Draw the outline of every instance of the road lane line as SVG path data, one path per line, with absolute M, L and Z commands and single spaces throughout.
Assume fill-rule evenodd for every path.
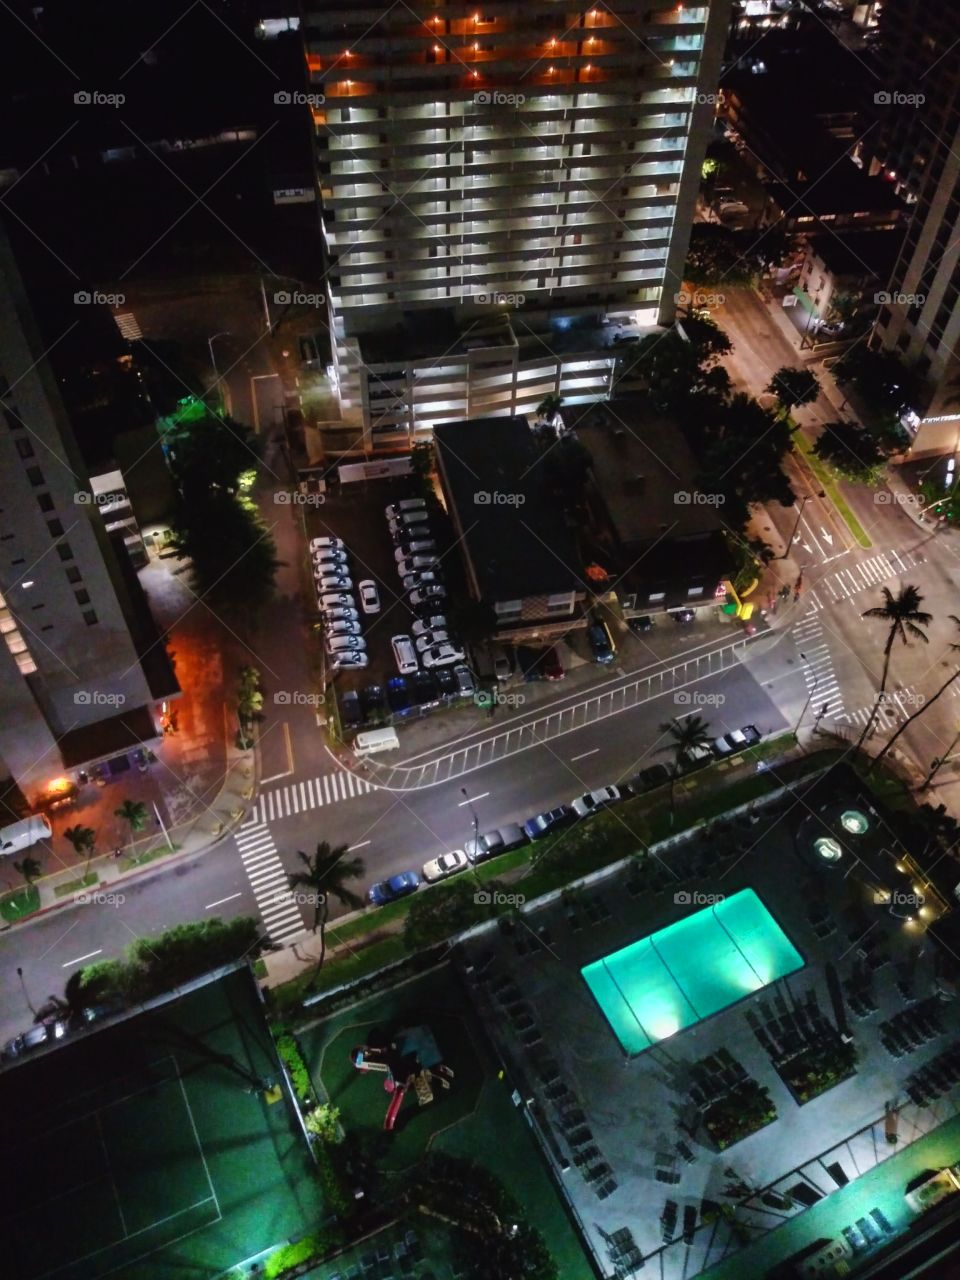
M 371 842 L 371 840 L 365 840 L 356 844 L 348 846 L 348 851 L 354 851 L 361 848 L 368 846 Z
M 597 753 L 600 750 L 599 747 L 570 758 L 570 762 L 572 763 Z
M 469 797 L 469 798 L 458 803 L 457 807 L 464 807 L 483 799 L 487 798 L 491 795 L 490 791 Z
M 242 893 L 238 892 L 234 894 L 206 905 L 205 910 L 208 910 L 240 897 Z
M 101 948 L 61 964 L 65 968 L 89 959 L 95 956 L 101 954 L 103 949 Z

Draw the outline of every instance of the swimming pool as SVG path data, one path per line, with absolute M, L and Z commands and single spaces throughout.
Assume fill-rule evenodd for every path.
M 580 972 L 625 1052 L 633 1056 L 804 966 L 804 960 L 752 888 L 715 902 L 675 923 L 584 967 Z

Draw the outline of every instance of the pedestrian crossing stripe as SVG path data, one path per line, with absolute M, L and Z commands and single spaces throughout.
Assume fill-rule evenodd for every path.
M 887 690 L 874 721 L 874 732 L 881 732 L 884 728 L 896 726 L 905 722 L 917 709 L 920 701 L 913 685 L 893 691 Z M 874 708 L 875 700 L 849 714 L 851 722 L 859 727 L 865 726 Z
M 919 561 L 909 552 L 902 555 L 892 548 L 888 553 L 877 553 L 861 561 L 849 564 L 820 579 L 817 585 L 820 591 L 811 591 L 807 598 L 814 612 L 821 610 L 831 604 L 841 603 L 864 591 L 877 588 L 901 575 Z
M 810 612 L 793 626 L 793 638 L 801 658 L 803 675 L 808 694 L 808 701 L 814 704 L 818 719 L 820 710 L 825 704 L 828 708 L 825 714 L 828 719 L 835 721 L 848 719 L 839 682 L 833 666 L 833 659 L 818 612 L 811 608 Z
M 132 341 L 141 340 L 143 336 L 139 325 L 133 313 L 122 313 L 113 315 L 115 322 L 123 337 Z
M 241 829 L 250 829 L 255 824 L 260 825 L 373 792 L 377 789 L 373 784 L 347 770 L 341 770 L 332 774 L 322 775 L 306 780 L 287 784 L 269 791 L 262 792 L 247 821 Z
M 290 895 L 288 876 L 279 857 L 270 829 L 262 823 L 240 829 L 234 836 L 244 868 L 266 931 L 274 942 L 283 942 L 304 932 L 303 920 L 298 906 Z

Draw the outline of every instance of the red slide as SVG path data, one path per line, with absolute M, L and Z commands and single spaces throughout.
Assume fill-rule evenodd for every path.
M 383 1126 L 384 1130 L 392 1130 L 395 1125 L 396 1119 L 403 1102 L 406 1090 L 405 1086 L 398 1085 L 394 1089 L 390 1102 L 385 1115 Z

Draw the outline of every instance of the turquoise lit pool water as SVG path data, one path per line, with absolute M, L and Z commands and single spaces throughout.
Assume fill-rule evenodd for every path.
M 581 973 L 626 1054 L 635 1055 L 804 966 L 804 960 L 752 888 L 722 900 L 582 968 Z

